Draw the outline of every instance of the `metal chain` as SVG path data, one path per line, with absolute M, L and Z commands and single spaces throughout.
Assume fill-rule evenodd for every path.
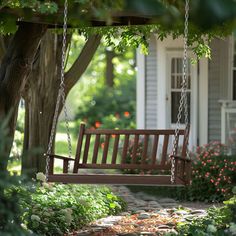
M 183 77 L 182 82 L 181 95 L 178 113 L 177 118 L 176 126 L 175 130 L 175 134 L 173 143 L 173 147 L 171 155 L 171 183 L 174 184 L 175 182 L 175 159 L 174 157 L 177 153 L 178 141 L 178 137 L 180 128 L 180 124 L 182 115 L 183 108 L 184 106 L 184 113 L 186 128 L 189 122 L 188 117 L 188 112 L 187 93 L 186 91 L 188 87 L 188 81 L 187 77 L 188 69 L 188 62 L 187 53 L 188 47 L 187 43 L 188 35 L 188 28 L 189 8 L 189 0 L 185 0 L 185 13 L 184 32 L 184 43 L 183 64 Z
M 70 133 L 69 126 L 69 121 L 67 109 L 65 101 L 66 100 L 65 91 L 65 85 L 64 78 L 65 80 L 64 73 L 65 64 L 66 52 L 66 44 L 67 24 L 68 3 L 67 0 L 66 0 L 65 0 L 64 5 L 64 12 L 63 33 L 62 51 L 61 62 L 61 71 L 60 80 L 61 80 L 58 93 L 55 111 L 53 119 L 52 127 L 47 151 L 46 156 L 47 156 L 46 161 L 46 179 L 48 179 L 49 169 L 49 164 L 50 158 L 49 156 L 51 153 L 56 130 L 57 120 L 59 115 L 59 111 L 61 99 L 62 99 L 62 103 L 65 117 L 66 128 L 68 145 L 68 149 L 69 157 L 73 156 L 72 155 L 72 149 Z

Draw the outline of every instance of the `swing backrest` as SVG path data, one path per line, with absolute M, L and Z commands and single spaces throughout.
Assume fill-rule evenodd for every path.
M 86 129 L 84 124 L 81 124 L 79 134 L 73 173 L 78 173 L 79 169 L 122 169 L 151 171 L 156 170 L 170 171 L 170 164 L 169 155 L 172 150 L 173 140 L 175 133 L 175 129 L 161 130 L 118 130 L 104 129 L 102 130 L 98 129 L 94 130 L 90 129 Z M 176 153 L 183 158 L 186 158 L 187 145 L 189 132 L 181 129 L 178 134 L 178 140 L 176 148 Z

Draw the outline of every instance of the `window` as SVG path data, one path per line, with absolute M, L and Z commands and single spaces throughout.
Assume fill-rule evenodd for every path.
M 177 57 L 171 59 L 171 123 L 176 123 L 177 119 L 178 110 L 179 106 L 180 96 L 181 98 L 181 90 L 183 73 L 182 69 L 183 59 L 181 58 L 177 58 Z M 187 91 L 188 107 L 188 111 L 189 121 L 190 119 L 190 96 L 191 92 L 190 87 L 191 89 L 190 70 L 190 60 L 188 60 L 188 69 L 187 73 L 188 85 Z M 181 123 L 184 123 L 184 109 L 182 113 Z
M 232 80 L 233 84 L 232 83 L 233 87 L 232 85 L 233 89 L 233 100 L 236 100 L 236 33 L 234 33 L 234 40 L 233 44 L 234 42 L 234 47 L 233 52 L 234 50 L 233 57 L 233 73 L 232 71 L 233 78 L 233 82 Z

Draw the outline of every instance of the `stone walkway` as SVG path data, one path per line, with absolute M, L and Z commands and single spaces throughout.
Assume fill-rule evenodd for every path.
M 110 216 L 96 221 L 92 223 L 87 227 L 78 232 L 71 234 L 78 236 L 118 236 L 158 235 L 164 235 L 169 232 L 177 234 L 175 227 L 177 222 L 186 221 L 191 221 L 195 217 L 201 217 L 206 215 L 206 208 L 212 205 L 199 203 L 179 202 L 170 198 L 158 198 L 141 192 L 135 193 L 131 193 L 127 187 L 123 186 L 113 186 L 112 188 L 115 193 L 123 198 L 128 204 L 127 211 L 122 213 L 118 216 Z

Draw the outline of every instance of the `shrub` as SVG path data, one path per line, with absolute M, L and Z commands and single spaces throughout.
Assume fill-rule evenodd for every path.
M 178 231 L 180 235 L 197 236 L 207 235 L 211 236 L 230 235 L 236 235 L 236 195 L 235 195 L 229 200 L 224 202 L 225 206 L 218 208 L 214 207 L 208 209 L 207 216 L 203 217 L 197 217 L 191 220 L 191 222 L 183 222 L 178 224 Z
M 221 201 L 228 198 L 232 196 L 231 189 L 233 184 L 236 183 L 236 173 L 235 175 L 236 167 L 236 156 L 229 156 L 225 155 L 225 146 L 217 142 L 214 142 L 198 148 L 196 158 L 193 163 L 192 168 L 192 185 L 189 187 L 188 192 L 189 197 L 191 200 L 210 201 Z
M 229 156 L 225 155 L 226 147 L 218 142 L 214 142 L 198 148 L 192 163 L 192 185 L 185 187 L 162 187 L 158 186 L 148 187 L 143 187 L 142 190 L 150 194 L 156 195 L 164 197 L 169 197 L 176 198 L 179 200 L 202 201 L 209 202 L 221 202 L 224 200 L 228 199 L 232 196 L 231 187 L 236 184 L 236 156 Z M 141 191 L 137 187 L 131 186 L 132 191 Z M 151 173 L 158 173 L 158 171 Z M 127 158 L 131 160 L 131 157 Z
M 23 211 L 21 204 L 21 200 L 24 199 L 26 203 L 28 199 L 28 192 L 24 191 L 21 187 L 23 183 L 23 178 L 18 176 L 11 176 L 8 171 L 1 171 L 0 174 L 0 235 L 9 236 L 16 236 L 27 235 L 27 231 L 23 228 L 22 229 L 21 222 L 22 224 L 21 218 Z M 0 143 L 0 166 L 5 166 L 7 161 L 8 157 L 5 151 L 7 146 L 10 145 L 10 139 L 8 138 L 7 121 L 8 120 L 4 120 L 6 121 L 0 122 L 0 132 L 1 136 Z
M 130 140 L 127 152 L 127 154 L 126 158 L 125 163 L 130 164 L 132 163 L 133 156 L 134 140 Z M 136 155 L 136 159 L 135 163 L 137 164 L 141 164 L 142 155 L 143 149 L 143 143 L 139 141 L 138 143 Z M 138 174 L 146 172 L 138 169 L 125 169 L 121 172 L 128 174 Z
M 109 88 L 105 86 L 101 88 L 98 88 L 95 94 L 89 96 L 87 100 L 84 97 L 84 102 L 79 106 L 76 118 L 79 119 L 79 123 L 82 119 L 86 123 L 88 127 L 99 128 L 135 128 L 135 80 L 131 80 L 129 79 L 122 84 L 113 88 Z
M 42 185 L 36 184 L 35 193 L 32 194 L 32 201 L 24 215 L 24 221 L 27 227 L 37 234 L 46 235 L 62 235 L 72 230 L 77 229 L 94 220 L 111 214 L 115 214 L 124 209 L 125 205 L 123 201 L 112 193 L 107 187 L 91 187 L 79 185 L 70 185 L 52 184 L 42 183 Z

